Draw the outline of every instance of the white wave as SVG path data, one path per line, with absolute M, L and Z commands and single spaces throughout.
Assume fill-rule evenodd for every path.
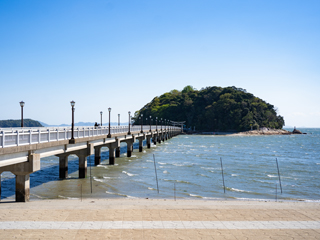
M 278 176 L 272 175 L 266 175 L 271 178 L 277 177 Z
M 202 198 L 202 196 L 193 194 L 188 194 L 192 197 Z
M 58 198 L 69 199 L 71 200 L 80 199 L 78 198 L 67 197 L 60 195 L 58 195 Z
M 106 191 L 107 194 L 117 195 L 121 196 L 128 197 L 127 195 L 113 192 L 110 192 Z
M 249 192 L 251 191 L 247 191 L 234 188 L 231 188 L 232 191 L 241 192 Z
M 172 165 L 176 166 L 186 166 L 183 164 L 179 164 L 178 165 L 177 163 Z
M 137 156 L 135 155 L 133 155 L 130 157 L 137 158 Z
M 146 160 L 146 162 L 154 162 L 151 160 Z
M 320 165 L 320 163 L 315 163 L 318 165 Z
M 157 164 L 165 165 L 168 163 L 157 162 L 159 163 Z
M 99 167 L 108 168 L 108 166 L 100 165 L 96 166 Z
M 238 174 L 231 174 L 231 176 L 236 177 L 234 176 L 238 176 Z
M 94 177 L 93 179 L 98 182 L 105 182 L 101 179 L 99 179 Z
M 165 174 L 169 173 L 165 170 L 165 171 L 162 172 Z
M 125 171 L 122 171 L 122 173 L 124 173 L 128 175 L 129 176 L 135 176 L 137 174 L 132 174 Z
M 156 190 L 156 189 L 149 187 L 147 188 L 150 190 Z

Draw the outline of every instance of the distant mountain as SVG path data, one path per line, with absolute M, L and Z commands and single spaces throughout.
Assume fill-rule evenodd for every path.
M 7 120 L 0 120 L 0 127 L 7 128 L 7 127 L 11 128 L 16 127 L 21 127 L 21 120 L 14 120 L 11 119 Z M 24 122 L 24 127 L 43 127 L 43 125 L 38 121 L 30 119 L 24 119 L 23 124 Z

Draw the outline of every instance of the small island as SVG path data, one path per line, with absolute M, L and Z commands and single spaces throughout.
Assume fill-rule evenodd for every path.
M 243 134 L 263 134 L 267 135 L 276 134 L 291 134 L 290 132 L 282 129 L 285 122 L 283 117 L 277 114 L 277 109 L 271 104 L 248 92 L 244 89 L 235 87 L 208 87 L 197 90 L 191 86 L 187 86 L 181 91 L 177 90 L 173 90 L 155 98 L 139 110 L 135 112 L 133 119 L 135 124 L 141 124 L 140 115 L 151 117 L 151 118 L 166 119 L 173 121 L 185 121 L 184 129 L 194 133 L 207 132 L 225 132 L 236 133 L 243 132 Z M 155 124 L 155 119 L 152 123 Z

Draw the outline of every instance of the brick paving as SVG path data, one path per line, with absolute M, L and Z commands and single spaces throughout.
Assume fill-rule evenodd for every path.
M 320 239 L 320 203 L 296 202 L 228 201 L 155 200 L 136 199 L 130 200 L 97 200 L 87 199 L 82 202 L 78 200 L 53 200 L 35 201 L 27 203 L 11 203 L 5 202 L 0 204 L 0 239 Z

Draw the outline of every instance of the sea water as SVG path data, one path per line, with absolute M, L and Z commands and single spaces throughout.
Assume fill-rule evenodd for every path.
M 320 129 L 301 129 L 306 135 L 241 136 L 237 135 L 180 135 L 160 144 L 154 145 L 148 150 L 145 145 L 142 153 L 138 153 L 138 144 L 135 144 L 132 157 L 126 157 L 126 144 L 122 142 L 121 157 L 115 159 L 115 165 L 109 165 L 107 148 L 102 148 L 102 161 L 100 165 L 94 167 L 94 155 L 88 157 L 87 179 L 78 179 L 78 158 L 74 155 L 69 156 L 69 175 L 67 179 L 59 180 L 59 174 L 58 157 L 53 156 L 41 159 L 41 170 L 30 175 L 30 199 L 52 199 L 65 198 L 69 199 L 92 198 L 148 198 L 183 199 L 245 199 L 256 200 L 267 199 L 314 201 L 320 201 Z M 15 182 L 13 173 L 4 172 L 1 179 L 2 197 L 8 200 L 15 198 Z M 280 179 L 279 177 L 276 159 L 279 167 Z

